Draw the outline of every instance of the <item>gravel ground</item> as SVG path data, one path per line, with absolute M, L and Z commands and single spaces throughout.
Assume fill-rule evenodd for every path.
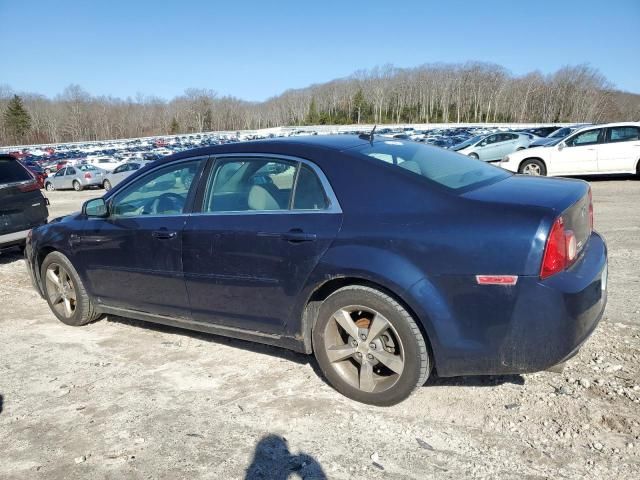
M 367 406 L 345 399 L 323 382 L 310 358 L 284 350 L 112 317 L 81 328 L 67 327 L 57 321 L 31 287 L 22 258 L 10 251 L 0 255 L 0 478 L 38 479 L 109 478 L 230 478 L 363 478 L 421 479 L 426 478 L 640 478 L 640 214 L 640 181 L 601 179 L 592 182 L 595 202 L 596 228 L 606 236 L 610 251 L 609 305 L 599 328 L 561 375 L 546 372 L 522 376 L 433 379 L 402 404 L 387 409 Z M 102 191 L 50 193 L 52 216 L 78 209 L 81 202 Z

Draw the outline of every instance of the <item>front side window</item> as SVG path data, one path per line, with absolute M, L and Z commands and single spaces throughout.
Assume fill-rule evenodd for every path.
M 126 164 L 118 167 L 114 170 L 113 171 L 114 175 L 116 173 L 120 173 L 124 172 L 128 170 L 127 166 Z
M 112 202 L 111 211 L 114 216 L 142 216 L 165 215 L 178 215 L 184 213 L 188 195 L 192 185 L 194 184 L 193 180 L 199 169 L 202 160 L 194 160 L 194 161 L 178 163 L 155 170 L 140 178 L 117 195 Z
M 611 142 L 615 142 L 636 141 L 640 139 L 640 128 L 633 126 L 623 126 L 619 127 L 614 127 L 610 128 L 609 141 Z
M 504 170 L 490 165 L 483 161 L 473 159 L 464 155 L 414 142 L 388 141 L 380 141 L 351 149 L 351 151 L 379 160 L 379 156 L 390 156 L 392 160 L 390 167 L 398 167 L 448 188 L 455 190 L 467 189 L 477 185 L 488 183 L 509 177 L 511 174 Z
M 64 168 L 56 172 L 55 177 L 59 177 L 65 175 L 66 168 Z
M 573 147 L 578 146 L 592 145 L 599 143 L 602 129 L 594 129 L 577 134 L 566 142 L 567 146 Z

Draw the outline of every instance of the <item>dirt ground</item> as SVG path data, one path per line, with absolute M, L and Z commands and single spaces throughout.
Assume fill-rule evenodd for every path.
M 615 478 L 640 479 L 640 181 L 601 179 L 592 182 L 595 204 L 596 228 L 606 236 L 610 252 L 609 303 L 602 324 L 562 374 L 542 373 L 520 376 L 441 379 L 431 380 L 404 403 L 390 408 L 378 408 L 351 402 L 324 383 L 311 358 L 284 350 L 112 317 L 81 328 L 67 327 L 56 320 L 45 302 L 32 290 L 22 258 L 14 251 L 0 254 L 0 479 L 38 479 L 111 478 L 115 479 L 198 478 L 221 479 L 254 478 L 420 479 L 429 478 Z M 53 216 L 79 209 L 81 202 L 103 191 L 50 193 Z

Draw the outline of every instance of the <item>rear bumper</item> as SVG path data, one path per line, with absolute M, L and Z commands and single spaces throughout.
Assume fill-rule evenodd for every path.
M 16 232 L 4 234 L 0 235 L 0 248 L 3 248 L 24 243 L 30 230 L 31 229 L 26 229 L 28 230 L 23 230 Z
M 446 293 L 438 303 L 439 312 L 424 312 L 429 321 L 425 323 L 425 330 L 429 333 L 438 374 L 444 376 L 525 373 L 546 370 L 573 357 L 595 329 L 603 314 L 607 299 L 607 248 L 601 236 L 593 232 L 581 259 L 570 269 L 543 281 L 536 277 L 519 277 L 517 285 L 510 287 L 497 285 L 479 286 L 471 278 L 447 277 L 438 279 L 428 288 L 418 283 L 409 292 L 416 297 L 432 297 L 434 289 Z

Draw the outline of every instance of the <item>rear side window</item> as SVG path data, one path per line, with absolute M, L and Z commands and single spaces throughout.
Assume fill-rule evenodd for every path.
M 614 127 L 610 128 L 610 142 L 615 142 L 636 141 L 640 139 L 640 128 L 633 126 L 624 126 L 622 127 Z
M 328 202 L 322 185 L 318 177 L 315 173 L 309 166 L 302 164 L 297 179 L 295 190 L 293 206 L 293 210 L 322 210 L 328 208 Z
M 457 190 L 467 189 L 477 185 L 488 183 L 509 177 L 511 174 L 504 170 L 487 164 L 481 161 L 450 151 L 432 147 L 420 143 L 408 141 L 381 141 L 357 147 L 351 150 L 392 165 L 428 179 L 450 189 Z
M 32 180 L 33 178 L 30 174 L 17 160 L 5 158 L 0 158 L 0 184 L 7 184 Z
M 255 158 L 238 159 L 220 160 L 213 170 L 207 183 L 202 211 L 206 213 L 219 212 L 248 212 L 302 210 L 327 210 L 330 204 L 322 183 L 312 168 L 303 163 L 285 159 Z

